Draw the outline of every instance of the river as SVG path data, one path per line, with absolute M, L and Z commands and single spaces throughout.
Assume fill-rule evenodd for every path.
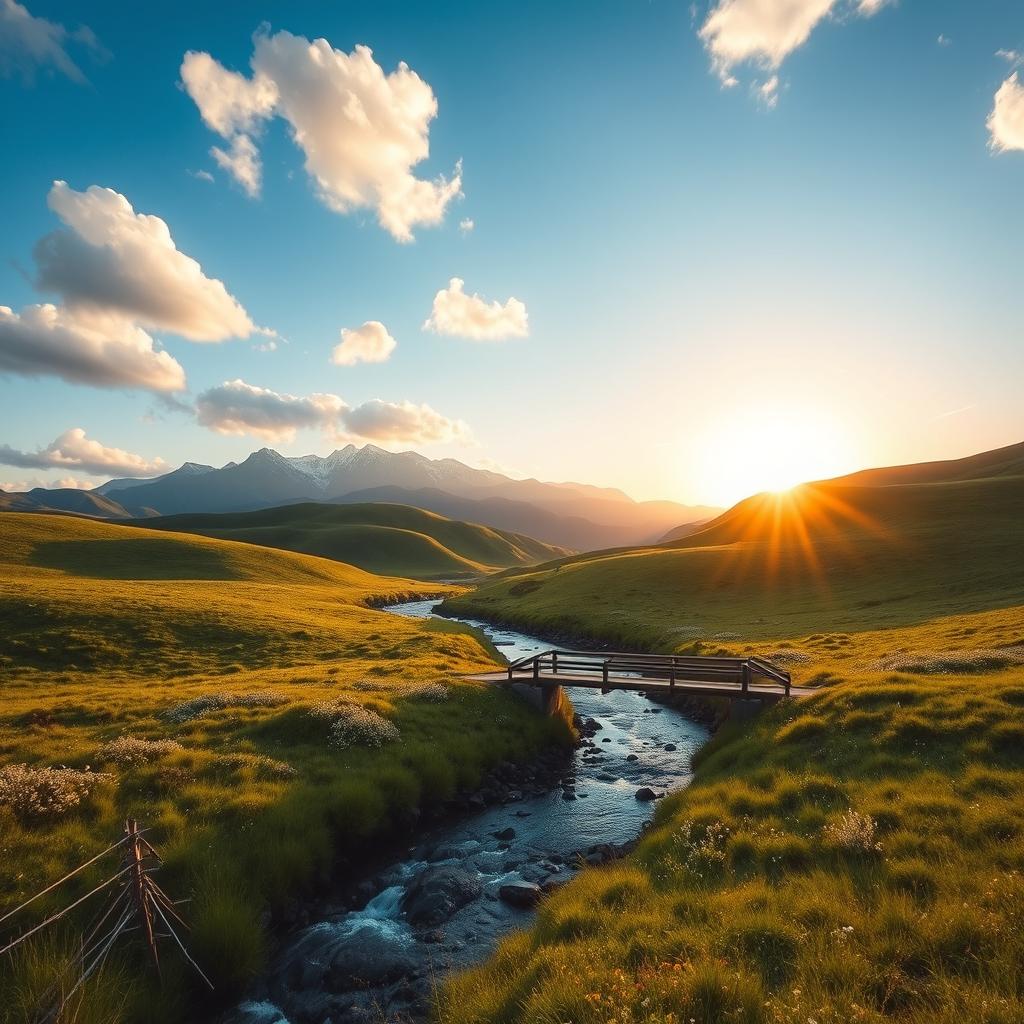
M 366 905 L 348 912 L 332 914 L 302 930 L 280 950 L 256 997 L 241 1005 L 230 1018 L 232 1024 L 343 1024 L 374 1021 L 395 1024 L 424 1020 L 432 987 L 448 973 L 484 960 L 504 933 L 530 924 L 532 909 L 514 906 L 498 895 L 504 885 L 559 883 L 576 872 L 579 855 L 601 844 L 621 845 L 635 839 L 652 816 L 655 803 L 635 797 L 640 786 L 663 792 L 687 785 L 693 752 L 707 739 L 708 730 L 674 709 L 655 704 L 639 693 L 570 688 L 566 689 L 580 718 L 596 720 L 601 728 L 564 763 L 562 785 L 500 805 L 423 833 L 402 859 L 377 871 L 366 883 Z M 474 620 L 463 620 L 482 630 L 510 661 L 550 648 L 551 642 Z M 437 601 L 413 601 L 384 609 L 400 616 L 430 617 Z M 417 906 L 432 911 L 431 896 L 445 918 L 414 921 Z M 445 915 L 445 900 L 458 908 Z

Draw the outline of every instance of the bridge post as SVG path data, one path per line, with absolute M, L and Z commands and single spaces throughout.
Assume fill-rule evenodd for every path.
M 749 690 L 750 676 L 751 675 L 749 662 L 744 662 L 741 675 L 742 681 L 742 690 L 743 694 L 747 694 Z
M 541 656 L 539 655 L 534 659 L 533 666 L 533 676 L 535 680 L 538 680 L 540 675 L 540 660 Z
M 551 651 L 552 669 L 552 674 L 557 675 L 557 663 L 558 655 L 556 651 Z

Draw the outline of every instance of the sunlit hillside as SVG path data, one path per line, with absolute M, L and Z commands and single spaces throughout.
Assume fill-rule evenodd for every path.
M 403 505 L 376 503 L 344 505 L 307 503 L 246 513 L 174 515 L 145 521 L 145 528 L 193 533 L 302 552 L 346 562 L 372 572 L 428 579 L 478 576 L 511 566 L 533 564 L 566 554 L 566 550 L 517 534 L 451 519 L 435 513 Z
M 303 891 L 341 857 L 356 854 L 428 805 L 445 800 L 503 757 L 528 754 L 563 730 L 507 694 L 461 680 L 461 673 L 494 665 L 487 644 L 461 625 L 408 619 L 375 610 L 367 604 L 422 592 L 422 583 L 374 576 L 343 563 L 240 543 L 112 525 L 68 516 L 3 514 L 0 535 L 0 669 L 0 771 L 11 771 L 0 801 L 0 906 L 11 907 L 119 837 L 126 815 L 137 817 L 165 858 L 160 884 L 186 899 L 193 953 L 213 976 L 221 998 L 229 998 L 261 963 L 267 940 L 267 913 Z M 87 991 L 88 1020 L 196 1020 L 191 982 L 169 958 L 158 1012 L 141 973 L 128 981 L 116 963 Z M 0 1006 L 29 1010 L 59 968 L 59 954 L 45 945 L 0 976 Z M 380 733 L 373 743 L 342 749 L 332 742 L 331 723 L 355 707 Z M 58 766 L 70 803 L 32 804 L 33 771 Z M 84 893 L 97 877 L 89 871 L 77 878 L 71 892 Z M 40 920 L 55 904 L 44 898 L 25 921 Z
M 557 561 L 533 570 L 505 572 L 449 604 L 451 608 L 567 634 L 681 649 L 725 645 L 734 636 L 755 639 L 784 639 L 818 632 L 921 624 L 937 616 L 1020 605 L 1024 552 L 1017 533 L 1024 514 L 1024 475 L 949 482 L 854 487 L 843 482 L 811 484 L 780 494 L 762 494 L 743 501 L 695 535 L 655 547 L 598 552 Z

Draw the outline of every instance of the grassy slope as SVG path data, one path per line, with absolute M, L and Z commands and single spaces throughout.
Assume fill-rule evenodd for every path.
M 377 573 L 405 575 L 421 579 L 451 578 L 480 575 L 510 566 L 531 564 L 564 554 L 564 550 L 518 534 L 451 519 L 410 506 L 381 503 L 338 505 L 308 503 L 247 513 L 227 514 L 193 514 L 164 517 L 146 522 L 146 528 L 193 533 L 302 552 L 343 561 Z
M 444 799 L 502 757 L 521 756 L 552 737 L 551 724 L 538 719 L 513 697 L 458 679 L 457 674 L 493 663 L 476 636 L 455 625 L 398 618 L 367 607 L 364 602 L 423 590 L 411 581 L 379 578 L 352 567 L 307 556 L 192 536 L 136 530 L 75 518 L 18 513 L 0 520 L 0 687 L 0 764 L 91 766 L 112 773 L 83 806 L 54 821 L 24 822 L 0 805 L 0 908 L 15 904 L 118 836 L 125 815 L 138 816 L 167 860 L 160 883 L 177 896 L 192 895 L 193 948 L 226 999 L 259 963 L 263 944 L 261 908 L 277 905 L 422 804 Z M 401 741 L 378 749 L 330 747 L 326 724 L 308 715 L 311 704 L 339 697 L 363 704 L 392 720 L 401 731 Z M 96 754 L 102 744 L 120 736 L 177 740 L 185 749 L 136 768 L 119 768 Z M 280 702 L 273 706 L 228 705 L 176 725 L 165 713 L 186 700 L 218 692 L 236 698 L 269 690 Z M 133 1000 L 147 1001 L 145 990 L 128 982 L 128 1010 L 112 1012 L 102 1001 L 115 998 L 117 978 L 96 986 L 81 1021 L 137 1018 Z M 186 1003 L 191 981 L 168 985 L 158 1006 L 142 1014 L 147 1021 L 195 1019 Z M 14 1009 L 32 965 L 21 963 L 17 975 L 0 968 L 0 1005 Z M 416 688 L 432 681 L 450 686 L 450 699 L 437 705 L 415 697 Z
M 500 580 L 483 593 L 509 618 L 560 623 L 589 635 L 674 646 L 710 646 L 775 654 L 802 679 L 825 683 L 819 696 L 768 711 L 747 728 L 727 727 L 698 756 L 694 784 L 659 805 L 655 827 L 628 862 L 586 873 L 544 903 L 535 928 L 506 940 L 488 963 L 446 985 L 439 1004 L 442 1024 L 595 1024 L 599 1022 L 791 1024 L 1017 1022 L 1024 1018 L 1024 721 L 1024 596 L 1021 592 L 1020 481 L 1005 480 L 860 496 L 857 504 L 877 522 L 874 529 L 810 529 L 829 589 L 783 544 L 772 572 L 766 541 L 733 541 L 733 547 L 686 546 L 578 561 L 538 575 L 543 588 L 514 598 Z M 715 541 L 756 536 L 757 508 L 748 504 L 716 526 Z M 557 612 L 558 601 L 582 602 L 568 621 Z M 615 587 L 613 606 L 598 601 Z
M 787 496 L 758 496 L 741 503 L 699 534 L 659 547 L 593 553 L 495 577 L 472 592 L 449 601 L 452 609 L 541 629 L 608 639 L 618 643 L 692 650 L 715 648 L 738 638 L 760 642 L 785 639 L 816 632 L 912 625 L 963 609 L 996 609 L 1020 603 L 1024 552 L 1017 533 L 1024 514 L 1024 476 L 1000 479 L 890 487 L 851 488 L 839 485 L 808 485 Z

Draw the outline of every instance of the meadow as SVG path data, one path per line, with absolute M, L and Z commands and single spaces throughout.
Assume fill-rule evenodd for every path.
M 335 504 L 304 503 L 250 512 L 223 514 L 184 514 L 145 520 L 144 528 L 198 534 L 305 553 L 338 560 L 374 573 L 428 580 L 478 577 L 512 566 L 533 564 L 561 556 L 568 551 L 523 535 L 452 519 L 432 512 L 400 504 L 380 503 Z
M 632 858 L 584 873 L 542 904 L 535 927 L 506 939 L 488 963 L 447 983 L 439 998 L 441 1024 L 782 1024 L 1016 1022 L 1024 1019 L 1024 602 L 1019 524 L 1024 480 L 1013 478 L 862 489 L 804 488 L 788 499 L 763 496 L 741 504 L 704 533 L 661 548 L 599 553 L 486 582 L 479 592 L 450 600 L 453 607 L 614 642 L 676 650 L 757 651 L 788 667 L 798 682 L 820 686 L 815 696 L 778 705 L 744 726 L 726 724 L 696 758 L 693 784 L 660 804 L 653 827 Z
M 263 963 L 274 913 L 314 887 L 345 882 L 354 861 L 415 820 L 420 810 L 473 786 L 487 767 L 502 759 L 527 759 L 539 746 L 567 739 L 566 724 L 542 719 L 513 697 L 461 679 L 461 674 L 493 665 L 494 653 L 480 636 L 456 624 L 400 618 L 370 607 L 386 600 L 445 591 L 446 587 L 378 577 L 339 562 L 185 534 L 136 530 L 69 516 L 6 514 L 0 534 L 0 613 L 6 626 L 0 635 L 0 907 L 13 907 L 119 837 L 126 816 L 137 817 L 164 859 L 160 885 L 187 904 L 190 951 L 216 982 L 215 1007 L 237 995 Z M 141 961 L 125 952 L 83 993 L 67 1019 L 86 1022 L 195 1020 L 212 1006 L 180 961 L 169 955 L 160 1000 L 154 1000 L 151 976 Z M 29 1021 L 35 1001 L 74 938 L 73 927 L 54 940 L 35 944 L 0 970 L 0 1003 L 10 1021 Z M 61 893 L 61 903 L 88 890 L 100 875 L 85 872 Z M 57 904 L 48 898 L 35 903 L 23 925 L 40 919 Z

